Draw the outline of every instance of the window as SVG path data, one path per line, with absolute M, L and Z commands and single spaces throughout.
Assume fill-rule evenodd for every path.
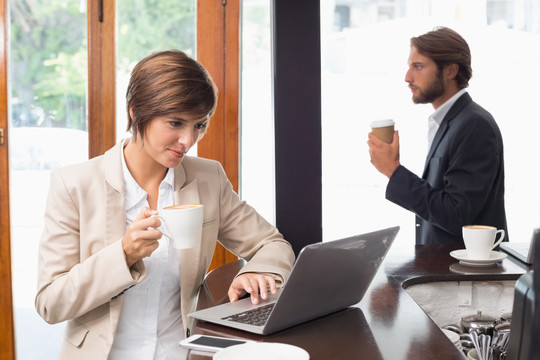
M 117 9 L 116 34 L 117 43 L 116 56 L 116 138 L 118 142 L 126 136 L 127 114 L 125 102 L 125 95 L 131 71 L 134 65 L 152 52 L 173 49 L 181 50 L 196 58 L 196 4 L 196 0 L 150 2 L 145 0 L 124 0 L 116 2 Z
M 102 86 L 115 78 L 110 65 L 105 70 L 99 56 L 106 54 L 114 58 L 114 49 L 107 50 L 108 41 L 114 40 L 114 28 L 103 24 L 114 19 L 115 9 L 108 7 L 112 2 L 103 2 L 103 8 L 98 9 L 97 2 L 90 2 L 75 0 L 48 2 L 44 4 L 22 1 L 7 2 L 0 0 L 0 6 L 10 12 L 6 18 L 0 10 L 0 19 L 4 27 L 11 26 L 11 39 L 3 41 L 10 46 L 10 59 L 6 62 L 5 52 L 0 58 L 2 68 L 9 64 L 10 77 L 9 86 L 3 78 L 0 85 L 9 89 L 9 124 L 1 116 L 0 128 L 9 127 L 10 160 L 4 147 L 0 147 L 2 175 L 9 173 L 9 178 L 1 176 L 3 190 L 9 179 L 12 186 L 9 192 L 2 192 L 0 215 L 2 215 L 0 260 L 2 305 L 2 314 L 11 314 L 11 287 L 7 283 L 11 272 L 13 281 L 13 312 L 15 316 L 16 354 L 19 359 L 54 358 L 60 345 L 63 324 L 48 326 L 36 313 L 34 307 L 37 244 L 42 230 L 43 209 L 47 193 L 49 173 L 52 168 L 80 161 L 104 152 L 114 140 L 114 115 L 104 120 L 97 109 L 91 117 L 92 103 L 98 103 L 98 108 L 114 97 L 113 88 L 121 89 L 117 99 L 125 98 L 125 78 L 134 63 L 150 52 L 172 48 L 179 48 L 198 58 L 209 70 L 220 87 L 221 104 L 237 102 L 236 87 L 223 87 L 222 74 L 227 63 L 230 78 L 238 78 L 234 59 L 223 60 L 222 54 L 227 38 L 237 42 L 238 32 L 224 33 L 225 27 L 222 21 L 226 8 L 234 7 L 228 14 L 231 29 L 238 25 L 236 0 L 226 4 L 205 2 L 198 5 L 204 15 L 197 18 L 195 0 L 161 0 L 157 2 L 141 1 L 117 2 L 121 14 L 118 20 L 118 86 Z M 6 356 L 14 356 L 11 321 L 1 324 L 5 331 L 0 347 Z M 207 137 L 215 148 L 226 148 L 221 128 L 217 125 Z M 119 127 L 119 139 L 125 134 L 125 106 L 119 105 L 119 117 L 123 122 Z M 13 268 L 9 270 L 10 257 L 3 250 L 10 248 L 11 243 Z M 230 167 L 238 161 L 236 154 L 227 159 Z M 237 120 L 236 113 L 229 110 L 231 124 Z M 8 103 L 7 97 L 1 97 L 0 109 Z M 91 24 L 88 29 L 94 36 L 87 37 L 87 16 Z M 196 26 L 202 27 L 204 35 L 197 36 Z M 98 21 L 98 10 L 102 11 L 104 22 Z M 232 182 L 236 182 L 237 173 L 229 173 Z M 10 202 L 4 201 L 4 194 L 9 195 Z M 200 41 L 205 37 L 216 42 Z M 112 102 L 107 109 L 115 108 Z M 212 158 L 214 154 L 202 155 Z
M 510 239 L 517 241 L 528 241 L 534 227 L 539 225 L 540 207 L 527 199 L 540 198 L 540 190 L 535 182 L 540 174 L 540 169 L 523 160 L 523 156 L 538 157 L 535 137 L 540 129 L 540 113 L 535 100 L 540 97 L 540 90 L 531 79 L 540 79 L 540 0 L 510 1 L 398 1 L 331 1 L 321 0 L 323 150 L 323 236 L 326 240 L 394 225 L 402 226 L 401 234 L 393 246 L 411 246 L 415 240 L 414 215 L 385 199 L 386 177 L 378 173 L 370 162 L 366 144 L 370 121 L 377 119 L 393 118 L 400 133 L 400 152 L 402 164 L 421 176 L 427 151 L 427 118 L 433 111 L 432 105 L 413 105 L 404 79 L 409 49 L 409 39 L 441 25 L 453 28 L 467 40 L 471 49 L 473 74 L 468 90 L 474 100 L 491 112 L 502 131 L 505 149 L 506 193 L 506 207 Z M 348 27 L 336 27 L 336 21 L 344 16 L 341 7 L 350 6 L 350 23 Z
M 241 81 L 242 94 L 241 99 L 241 172 L 241 184 L 240 189 L 242 198 L 255 208 L 268 221 L 275 224 L 274 155 L 274 128 L 272 104 L 272 85 L 270 19 L 270 0 L 243 0 L 242 5 L 242 41 L 241 54 L 242 58 Z
M 36 287 L 38 245 L 43 226 L 43 216 L 51 169 L 88 159 L 87 86 L 86 7 L 79 0 L 28 3 L 23 1 L 11 1 L 10 6 L 10 90 L 11 114 L 9 126 L 10 138 L 10 198 L 13 298 L 17 355 L 21 359 L 55 358 L 62 340 L 63 324 L 47 325 L 35 311 L 34 302 Z

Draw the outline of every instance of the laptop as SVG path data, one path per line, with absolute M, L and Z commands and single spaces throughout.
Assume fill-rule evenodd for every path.
M 527 264 L 532 265 L 534 261 L 534 243 L 536 242 L 540 242 L 540 227 L 539 229 L 534 229 L 532 237 L 530 242 L 502 242 L 500 245 L 501 250 L 502 250 L 518 259 L 519 260 Z M 538 241 L 535 239 L 539 239 Z
M 253 305 L 249 297 L 190 313 L 190 317 L 258 334 L 267 335 L 347 308 L 360 302 L 372 281 L 398 232 L 400 227 L 390 228 L 337 240 L 307 245 L 300 251 L 286 284 L 274 295 L 270 294 L 269 298 L 257 305 Z M 252 313 L 262 313 L 263 315 L 252 315 Z

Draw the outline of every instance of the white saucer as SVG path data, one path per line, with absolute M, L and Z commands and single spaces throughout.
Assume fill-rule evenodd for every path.
M 287 344 L 280 343 L 260 342 L 254 342 L 230 346 L 219 351 L 214 354 L 213 360 L 251 360 L 255 359 L 260 360 L 309 360 L 309 354 L 303 349 L 299 347 Z
M 460 263 L 465 265 L 472 266 L 491 266 L 502 260 L 507 257 L 507 254 L 502 252 L 495 251 L 491 251 L 489 259 L 470 259 L 465 248 L 460 250 L 457 250 L 450 252 L 450 255 L 456 259 L 460 260 Z
M 468 275 L 486 275 L 501 274 L 505 272 L 506 270 L 505 266 L 501 264 L 498 264 L 486 266 L 478 266 L 474 265 L 472 266 L 465 264 L 460 263 L 462 262 L 454 262 L 449 266 L 450 272 Z

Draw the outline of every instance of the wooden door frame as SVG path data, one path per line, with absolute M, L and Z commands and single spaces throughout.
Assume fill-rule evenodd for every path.
M 115 18 L 116 0 L 87 0 L 88 76 L 88 107 L 89 159 L 100 155 L 115 145 L 116 141 L 116 95 L 116 85 L 115 81 L 116 75 Z
M 209 128 L 205 136 L 198 144 L 198 156 L 219 161 L 223 166 L 227 175 L 233 186 L 234 190 L 238 192 L 239 164 L 239 148 L 238 143 L 239 135 L 239 72 L 240 0 L 197 0 L 197 24 L 206 24 L 197 28 L 197 59 L 208 70 L 219 90 L 217 109 L 210 122 Z M 210 270 L 226 263 L 234 261 L 238 258 L 218 244 L 211 263 Z
M 0 0 L 0 116 L 0 128 L 3 132 L 3 142 L 0 140 L 0 185 L 0 226 L 0 344 L 0 360 L 15 359 L 15 347 L 13 313 L 12 281 L 11 272 L 10 220 L 9 203 L 9 179 L 8 126 L 8 68 L 7 51 L 8 43 L 7 39 L 8 29 L 8 23 L 7 0 Z

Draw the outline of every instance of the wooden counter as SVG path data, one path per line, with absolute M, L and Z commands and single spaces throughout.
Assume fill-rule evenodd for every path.
M 362 301 L 353 307 L 271 335 L 261 336 L 200 321 L 195 322 L 192 333 L 251 339 L 266 342 L 279 342 L 291 344 L 304 348 L 310 355 L 311 360 L 379 359 L 398 360 L 403 359 L 428 360 L 465 359 L 463 355 L 404 290 L 409 285 L 437 281 L 461 281 L 516 280 L 528 270 L 523 264 L 509 256 L 495 267 L 476 268 L 463 266 L 448 254 L 457 246 L 445 245 L 428 245 L 405 249 L 392 247 Z M 231 280 L 243 263 L 239 261 L 224 266 L 210 273 L 200 295 L 199 308 L 205 308 L 212 305 L 228 301 L 226 294 Z M 207 356 L 199 354 L 190 354 L 190 360 L 211 359 L 211 354 Z

